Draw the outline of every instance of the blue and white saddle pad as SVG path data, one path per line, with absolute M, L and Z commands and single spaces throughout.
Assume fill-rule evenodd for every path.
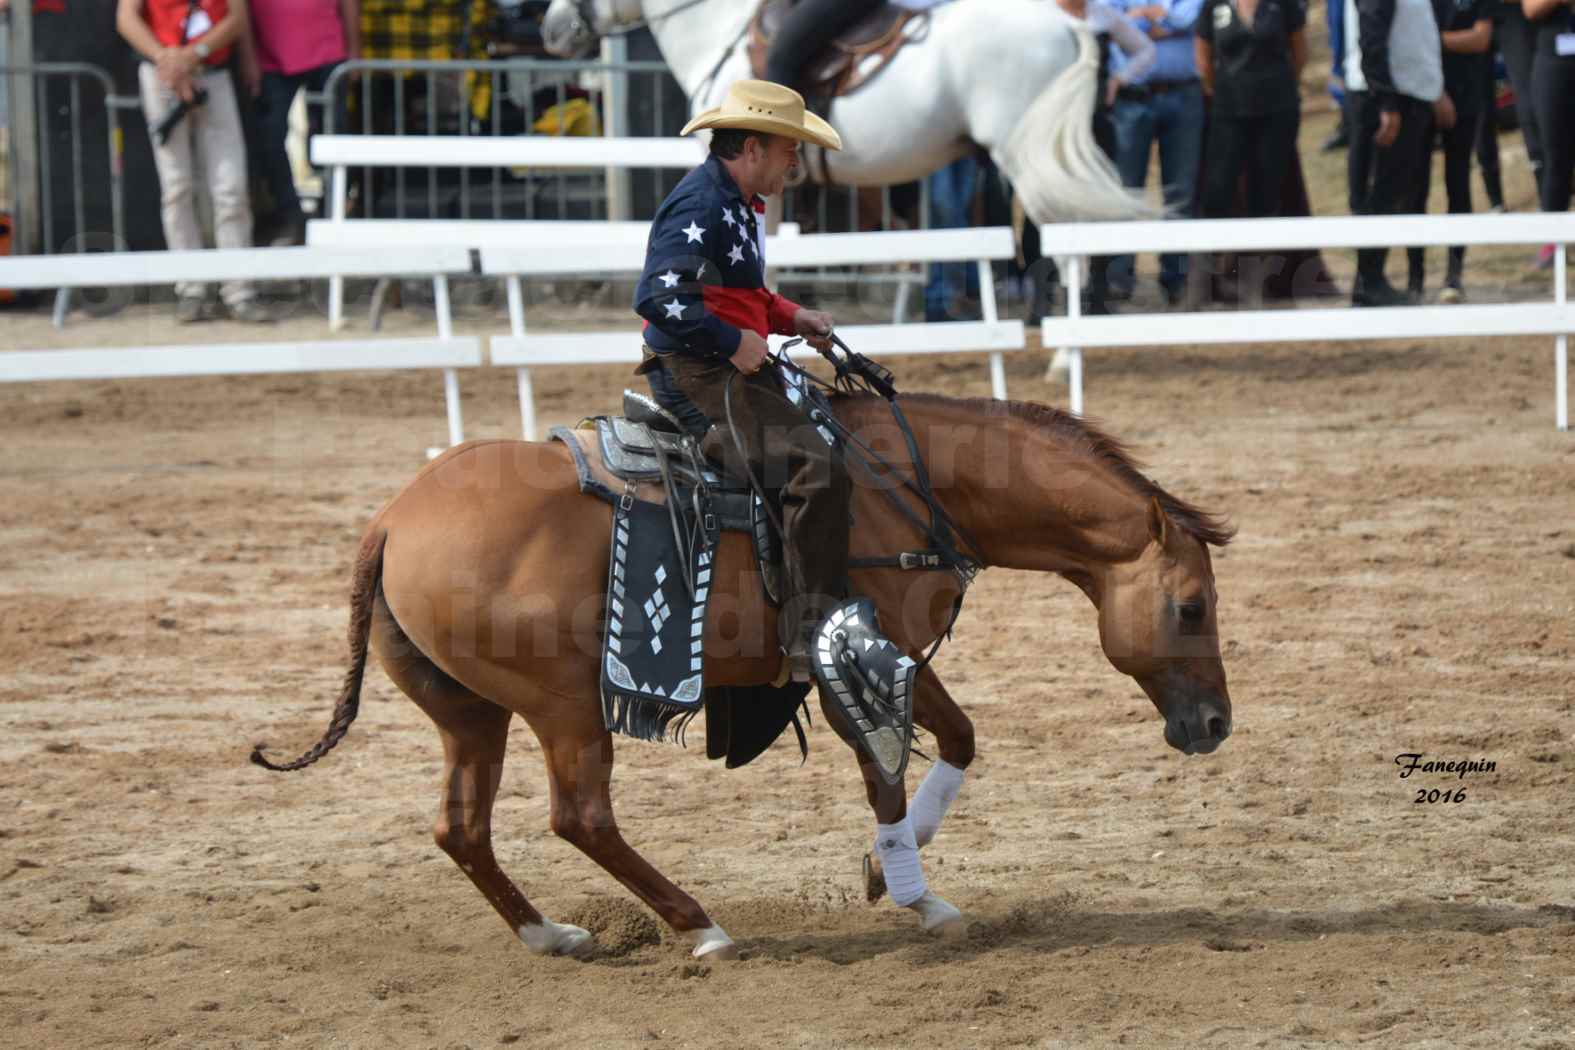
M 603 642 L 601 688 L 605 724 L 610 731 L 650 741 L 662 741 L 671 727 L 676 736 L 703 704 L 703 636 L 712 576 L 712 550 L 698 542 L 693 552 L 680 550 L 674 536 L 667 507 L 663 505 L 627 497 L 614 505 L 606 630 Z M 692 597 L 685 582 L 685 559 L 690 560 L 688 576 L 696 581 Z

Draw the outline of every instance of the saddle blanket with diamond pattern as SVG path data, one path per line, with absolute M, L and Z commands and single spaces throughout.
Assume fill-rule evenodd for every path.
M 660 742 L 671 728 L 677 733 L 700 708 L 704 697 L 702 646 L 711 577 L 712 551 L 701 541 L 694 552 L 679 550 L 666 505 L 628 498 L 613 505 L 612 547 L 607 598 L 607 627 L 603 642 L 601 686 L 605 723 L 609 731 Z M 692 597 L 685 582 L 685 559 L 695 583 Z

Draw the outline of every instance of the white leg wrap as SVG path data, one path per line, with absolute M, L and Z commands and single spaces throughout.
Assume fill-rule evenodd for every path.
M 876 850 L 880 858 L 888 891 L 893 902 L 898 906 L 907 907 L 925 895 L 927 888 L 920 861 L 912 823 L 907 816 L 895 824 L 877 824 Z
M 574 955 L 590 948 L 593 943 L 592 935 L 586 930 L 569 924 L 560 924 L 544 918 L 541 924 L 526 924 L 519 927 L 517 932 L 520 938 L 533 953 L 545 955 Z
M 914 830 L 917 846 L 923 848 L 933 839 L 949 807 L 959 794 L 964 780 L 964 771 L 942 760 L 936 760 L 916 791 L 908 808 L 909 818 Z

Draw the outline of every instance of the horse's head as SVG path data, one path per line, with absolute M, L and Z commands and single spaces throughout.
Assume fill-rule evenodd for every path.
M 641 0 L 552 0 L 543 19 L 542 32 L 545 48 L 559 58 L 581 59 L 589 56 L 595 49 L 599 39 L 617 24 L 637 21 L 641 16 Z
M 1219 648 L 1216 620 L 1216 595 L 1211 559 L 1204 543 L 1171 520 L 1157 499 L 1151 499 L 1147 514 L 1149 541 L 1136 559 L 1109 565 L 1096 586 L 1101 644 L 1113 667 L 1135 679 L 1165 719 L 1165 742 L 1189 755 L 1212 753 L 1231 732 L 1231 704 Z

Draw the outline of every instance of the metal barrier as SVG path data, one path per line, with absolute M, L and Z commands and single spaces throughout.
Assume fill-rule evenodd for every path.
M 0 78 L 32 80 L 34 105 L 31 122 L 16 119 L 15 108 L 25 103 L 25 96 L 11 90 L 6 95 L 13 111 L 10 128 L 36 127 L 36 142 L 28 143 L 15 136 L 9 142 L 13 221 L 18 232 L 37 229 L 42 233 L 37 245 L 43 254 L 56 251 L 63 243 L 71 243 L 78 252 L 88 249 L 88 196 L 84 175 L 90 149 L 83 136 L 84 78 L 97 87 L 106 110 L 105 156 L 110 180 L 111 234 L 114 248 L 124 248 L 123 134 L 120 115 L 123 110 L 141 111 L 139 98 L 115 94 L 113 80 L 104 69 L 88 63 L 38 63 L 24 66 L 0 64 Z M 68 131 L 71 175 L 69 182 L 54 171 L 54 139 L 62 121 Z M 71 193 L 72 234 L 67 238 L 56 228 L 56 195 L 63 192 Z M 37 180 L 17 177 L 22 164 L 37 163 Z M 37 200 L 29 200 L 28 185 L 37 182 Z M 34 247 L 30 237 L 21 238 L 24 247 Z
M 681 130 L 689 104 L 664 63 L 542 60 L 365 60 L 345 62 L 329 78 L 321 92 L 306 95 L 328 133 L 510 137 L 528 133 L 544 120 L 561 134 L 568 119 L 595 120 L 596 133 L 629 136 L 629 113 L 613 111 L 631 105 L 640 107 L 640 137 L 674 136 Z M 654 171 L 534 172 L 507 168 L 475 169 L 468 175 L 440 166 L 389 169 L 355 168 L 360 218 L 614 220 L 649 219 L 681 173 Z M 790 189 L 784 197 L 784 220 L 821 232 L 856 232 L 863 221 L 878 213 L 879 229 L 891 229 L 898 212 L 889 189 L 861 193 L 857 188 L 810 186 Z M 914 207 L 919 228 L 927 227 L 927 197 L 922 186 Z M 588 105 L 572 115 L 566 106 L 582 97 Z M 339 126 L 353 104 L 349 127 Z
M 500 137 L 523 134 L 545 118 L 563 120 L 565 103 L 586 96 L 639 106 L 644 117 L 642 131 L 656 137 L 676 135 L 688 105 L 663 62 L 516 60 L 499 61 L 359 60 L 340 65 L 319 93 L 306 94 L 326 132 L 410 135 L 452 134 Z M 531 172 L 500 168 L 460 175 L 439 167 L 377 171 L 358 169 L 362 218 L 648 219 L 680 176 L 677 172 Z M 18 230 L 38 229 L 41 252 L 53 252 L 69 241 L 82 251 L 91 195 L 83 172 L 100 151 L 84 142 L 84 103 L 97 104 L 82 88 L 86 79 L 106 107 L 105 162 L 109 167 L 112 247 L 124 247 L 123 112 L 140 113 L 140 98 L 115 94 L 114 81 L 104 69 L 88 63 L 37 63 L 27 66 L 0 65 L 0 78 L 32 78 L 36 86 L 33 118 L 39 144 L 47 146 L 61 129 L 69 133 L 70 179 L 56 169 L 55 148 L 30 149 L 13 134 L 10 148 L 12 169 L 36 157 L 37 179 L 9 179 L 12 188 L 37 184 L 37 200 L 20 193 L 12 208 Z M 894 203 L 892 191 L 808 185 L 790 189 L 784 196 L 783 220 L 815 232 L 856 232 L 870 219 L 878 229 L 892 229 L 900 212 L 915 212 L 907 225 L 928 226 L 927 194 L 923 186 L 909 209 Z M 615 131 L 628 124 L 627 114 L 604 113 L 594 106 L 580 113 Z M 68 235 L 57 220 L 56 199 L 61 192 L 72 195 L 72 227 Z M 340 127 L 353 101 L 356 109 L 349 128 Z M 26 129 L 28 121 L 12 120 L 12 129 Z M 8 92 L 13 108 L 24 93 Z

